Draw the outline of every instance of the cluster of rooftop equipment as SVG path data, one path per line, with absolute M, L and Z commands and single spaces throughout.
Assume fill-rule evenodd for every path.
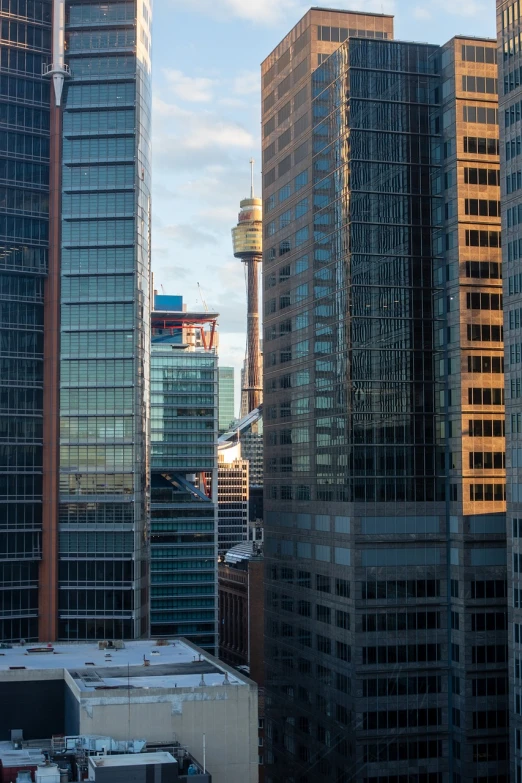
M 24 741 L 22 730 L 11 730 L 11 742 L 0 742 L 0 783 L 69 783 L 87 780 L 102 783 L 107 783 L 130 779 L 128 772 L 132 767 L 131 779 L 137 783 L 148 781 L 147 770 L 152 765 L 161 766 L 161 783 L 182 783 L 189 779 L 195 783 L 211 783 L 211 777 L 178 742 L 150 746 L 145 739 L 134 739 L 123 741 L 97 735 L 77 736 L 54 736 L 49 740 Z

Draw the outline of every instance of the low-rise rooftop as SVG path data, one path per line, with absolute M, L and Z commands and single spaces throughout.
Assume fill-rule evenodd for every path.
M 46 645 L 17 645 L 0 647 L 0 679 L 4 672 L 13 672 L 51 670 L 66 670 L 82 691 L 122 688 L 128 689 L 145 688 L 185 688 L 230 685 L 236 686 L 249 684 L 248 680 L 219 661 L 183 640 L 178 639 L 157 645 L 154 640 L 142 641 L 115 642 L 112 646 L 105 648 L 97 643 L 58 643 Z

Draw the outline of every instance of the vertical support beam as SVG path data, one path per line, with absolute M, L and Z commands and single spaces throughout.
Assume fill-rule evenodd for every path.
M 42 525 L 42 560 L 40 566 L 39 593 L 39 641 L 55 641 L 58 636 L 58 508 L 59 486 L 59 381 L 60 309 L 60 239 L 61 173 L 61 110 L 51 98 L 50 121 L 50 209 L 48 274 L 44 289 L 44 385 L 43 408 L 43 502 Z

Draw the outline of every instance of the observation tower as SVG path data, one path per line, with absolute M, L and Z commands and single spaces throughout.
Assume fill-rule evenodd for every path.
M 260 363 L 259 310 L 259 265 L 262 260 L 262 200 L 254 197 L 254 188 L 253 159 L 251 159 L 251 187 L 250 198 L 241 200 L 237 226 L 232 229 L 233 247 L 234 256 L 246 264 L 247 310 L 247 326 L 246 371 L 244 377 L 244 386 L 242 391 L 246 393 L 248 402 L 248 413 L 256 408 L 262 403 L 262 383 Z

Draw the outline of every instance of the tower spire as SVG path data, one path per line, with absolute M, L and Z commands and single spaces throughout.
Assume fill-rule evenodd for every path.
M 251 176 L 251 187 L 250 198 L 254 199 L 254 158 L 250 158 Z

